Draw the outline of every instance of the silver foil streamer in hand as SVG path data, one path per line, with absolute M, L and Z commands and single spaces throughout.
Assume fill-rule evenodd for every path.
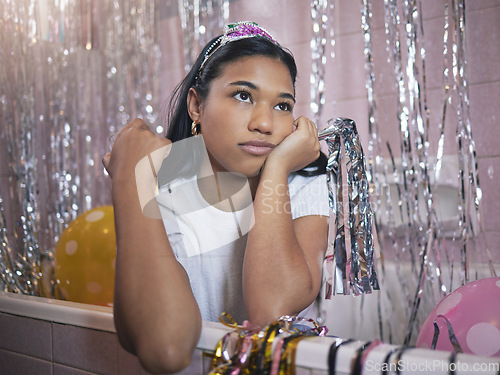
M 324 140 L 328 146 L 329 152 L 327 171 L 327 179 L 330 209 L 335 213 L 335 223 L 329 230 L 330 236 L 325 260 L 326 268 L 324 284 L 325 288 L 325 298 L 330 299 L 335 293 L 349 294 L 351 289 L 353 294 L 371 293 L 372 289 L 378 290 L 379 286 L 374 265 L 374 247 L 372 229 L 373 213 L 370 206 L 369 191 L 369 185 L 366 173 L 365 159 L 354 120 L 345 118 L 339 118 L 334 121 L 329 119 L 326 127 L 319 135 L 319 141 Z M 348 210 L 344 216 L 344 187 L 347 191 Z M 345 160 L 346 172 L 342 171 L 343 160 L 342 155 L 345 149 Z

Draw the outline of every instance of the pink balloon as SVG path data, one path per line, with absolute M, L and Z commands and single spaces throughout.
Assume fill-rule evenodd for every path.
M 500 357 L 500 277 L 494 277 L 471 282 L 457 289 L 441 300 L 429 315 L 422 326 L 416 343 L 416 347 L 431 348 L 434 334 L 434 322 L 437 318 L 437 324 L 439 328 L 439 334 L 435 349 L 454 352 L 448 332 L 446 318 L 451 326 L 459 344 L 463 352 L 488 357 Z

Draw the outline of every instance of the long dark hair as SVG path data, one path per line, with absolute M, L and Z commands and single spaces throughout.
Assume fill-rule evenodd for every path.
M 289 50 L 277 45 L 265 37 L 251 37 L 227 43 L 216 50 L 205 63 L 200 72 L 200 68 L 203 63 L 206 51 L 217 41 L 219 37 L 210 41 L 205 47 L 182 82 L 175 89 L 169 103 L 167 138 L 175 142 L 192 136 L 191 129 L 192 120 L 188 114 L 187 101 L 188 93 L 191 88 L 195 88 L 201 100 L 206 99 L 209 93 L 211 81 L 221 75 L 226 65 L 247 56 L 264 56 L 276 59 L 286 65 L 290 73 L 294 89 L 297 75 L 297 68 L 293 55 Z M 321 153 L 318 159 L 303 169 L 294 173 L 306 176 L 311 176 L 325 173 L 327 160 L 325 155 Z

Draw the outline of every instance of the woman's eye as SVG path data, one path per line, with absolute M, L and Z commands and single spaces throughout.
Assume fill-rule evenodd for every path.
M 292 106 L 290 104 L 286 103 L 280 103 L 274 107 L 281 111 L 290 111 L 292 110 Z
M 239 100 L 243 102 L 249 102 L 251 101 L 251 97 L 249 93 L 245 92 L 238 92 L 233 96 L 238 100 Z

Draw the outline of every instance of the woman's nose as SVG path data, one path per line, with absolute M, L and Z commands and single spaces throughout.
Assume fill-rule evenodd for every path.
M 258 105 L 253 109 L 251 118 L 248 127 L 250 131 L 258 131 L 262 133 L 269 134 L 273 133 L 273 121 L 272 110 L 263 106 Z

